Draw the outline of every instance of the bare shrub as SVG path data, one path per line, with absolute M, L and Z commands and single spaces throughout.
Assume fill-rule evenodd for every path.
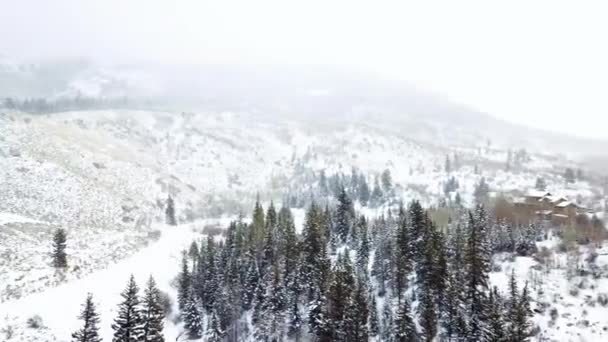
M 552 259 L 553 255 L 553 251 L 543 246 L 534 256 L 535 261 L 542 265 L 547 266 L 550 260 Z
M 579 288 L 575 287 L 573 287 L 569 290 L 569 294 L 574 297 L 577 297 L 578 296 L 580 291 L 579 292 Z
M 39 315 L 35 315 L 27 319 L 26 323 L 28 328 L 35 329 L 39 329 L 43 327 L 44 326 L 43 323 L 42 319 Z
M 556 321 L 559 316 L 557 308 L 552 308 L 550 311 L 550 315 L 551 319 L 553 322 Z
M 12 325 L 8 325 L 2 329 L 2 333 L 4 334 L 6 340 L 9 340 L 13 338 L 14 334 L 14 328 Z
M 601 293 L 597 295 L 597 303 L 603 307 L 607 307 L 608 305 L 608 295 L 604 293 Z
M 153 231 L 148 232 L 148 236 L 151 240 L 156 241 L 158 241 L 160 239 L 161 235 L 161 231 L 157 229 L 155 230 L 151 230 Z

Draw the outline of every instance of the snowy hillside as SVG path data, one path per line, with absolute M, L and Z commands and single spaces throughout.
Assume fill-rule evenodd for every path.
M 108 340 L 118 294 L 131 271 L 142 285 L 149 274 L 153 272 L 163 291 L 175 293 L 169 285 L 178 270 L 179 249 L 186 247 L 204 225 L 200 220 L 249 213 L 257 195 L 264 201 L 283 202 L 288 189 L 298 189 L 303 198 L 316 189 L 321 171 L 330 176 L 349 175 L 354 168 L 372 185 L 388 169 L 394 182 L 393 199 L 407 202 L 418 198 L 426 207 L 436 207 L 459 196 L 465 206 L 474 203 L 475 190 L 482 178 L 488 183 L 491 197 L 516 198 L 534 187 L 539 177 L 543 178 L 548 191 L 570 198 L 600 213 L 605 208 L 606 194 L 593 176 L 581 177 L 572 183 L 564 182 L 564 169 L 584 167 L 560 155 L 528 153 L 516 163 L 506 166 L 511 154 L 505 147 L 486 143 L 449 145 L 421 140 L 387 123 L 332 120 L 324 123 L 295 118 L 274 119 L 245 112 L 202 112 L 188 113 L 112 110 L 33 115 L 11 112 L 0 113 L 0 309 L 0 329 L 12 328 L 18 341 L 67 340 L 68 333 L 74 330 L 79 307 L 88 292 L 94 292 L 101 306 L 104 335 Z M 583 272 L 591 267 L 587 257 L 592 251 L 582 250 L 575 263 L 554 238 L 538 244 L 547 248 L 545 259 L 526 257 L 499 259 L 490 280 L 502 289 L 511 270 L 515 269 L 521 282 L 528 280 L 534 287 L 533 300 L 538 311 L 534 319 L 546 339 L 569 341 L 600 341 L 607 337 L 603 303 L 607 262 L 599 248 L 593 266 L 598 278 Z M 62 274 L 56 273 L 49 262 L 52 232 L 63 227 L 68 233 L 69 270 Z M 184 225 L 177 228 L 160 227 L 168 194 L 176 199 L 178 221 Z M 387 201 L 375 208 L 356 206 L 372 218 L 380 215 L 393 202 Z M 26 328 L 24 320 L 36 314 L 40 315 L 46 327 L 40 330 Z M 173 340 L 182 328 L 167 321 L 167 340 Z M 304 214 L 297 208 L 295 218 L 300 232 Z M 459 186 L 446 192 L 446 185 L 453 178 Z M 446 171 L 446 156 L 452 164 Z M 121 279 L 110 284 L 103 279 Z M 56 306 L 65 309 L 57 316 Z
M 554 163 L 569 163 L 533 154 L 525 169 L 515 173 L 503 171 L 506 151 L 456 147 L 452 149 L 416 142 L 400 132 L 361 124 L 330 123 L 316 127 L 298 120 L 260 120 L 244 113 L 196 114 L 132 111 L 89 111 L 46 115 L 0 114 L 0 162 L 3 170 L 0 186 L 0 212 L 28 217 L 40 223 L 7 223 L 4 234 L 12 236 L 1 243 L 23 237 L 32 251 L 47 237 L 36 232 L 45 232 L 56 226 L 63 226 L 86 247 L 88 242 L 103 234 L 110 248 L 105 255 L 93 256 L 82 247 L 82 258 L 108 260 L 123 257 L 142 244 L 149 234 L 149 222 L 159 219 L 168 192 L 178 198 L 180 220 L 237 213 L 249 209 L 256 194 L 280 201 L 292 179 L 304 171 L 349 174 L 353 166 L 372 177 L 388 168 L 402 192 L 397 195 L 407 201 L 416 198 L 435 205 L 443 195 L 443 187 L 448 178 L 444 170 L 445 156 L 458 150 L 462 166 L 451 173 L 460 183 L 459 193 L 466 202 L 471 202 L 475 186 L 483 176 L 495 192 L 525 191 L 533 186 L 539 173 L 545 174 L 548 190 L 575 198 L 592 199 L 599 194 L 585 181 L 566 187 L 561 177 L 563 169 Z M 18 276 L 19 281 L 5 285 L 25 293 L 36 290 L 36 281 Z M 20 260 L 8 260 L 8 266 L 19 264 L 45 268 L 39 262 L 25 263 Z M 78 273 L 87 272 L 91 266 L 82 264 Z M 478 174 L 472 172 L 476 164 L 483 170 Z M 2 290 L 5 298 L 12 290 Z M 43 278 L 41 284 L 53 282 Z

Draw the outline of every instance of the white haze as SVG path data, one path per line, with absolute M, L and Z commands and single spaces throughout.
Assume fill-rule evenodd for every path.
M 149 62 L 179 64 L 330 65 L 370 71 L 410 82 L 445 95 L 452 99 L 504 119 L 536 127 L 588 137 L 607 139 L 608 104 L 605 100 L 608 79 L 607 6 L 604 2 L 514 1 L 501 3 L 482 1 L 437 2 L 331 1 L 290 2 L 286 1 L 158 1 L 128 0 L 79 1 L 75 0 L 36 1 L 30 0 L 10 1 L 4 0 L 0 12 L 0 55 L 34 60 L 83 56 L 107 63 L 132 63 Z

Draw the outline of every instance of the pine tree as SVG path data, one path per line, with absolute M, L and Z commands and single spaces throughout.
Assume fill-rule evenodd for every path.
M 348 341 L 359 342 L 368 341 L 370 335 L 368 326 L 369 314 L 370 310 L 368 305 L 367 296 L 367 290 L 365 282 L 363 279 L 359 279 L 357 283 L 349 305 L 348 313 L 345 318 L 346 333 Z
M 369 296 L 369 313 L 370 311 L 369 318 L 369 332 L 371 337 L 375 337 L 379 335 L 380 333 L 380 325 L 378 317 L 377 306 L 375 295 L 372 292 Z
M 371 204 L 375 207 L 379 206 L 382 202 L 384 195 L 378 178 L 376 177 L 373 190 L 370 199 Z
M 161 302 L 160 291 L 157 287 L 154 280 L 150 275 L 145 291 L 142 303 L 143 335 L 142 341 L 147 342 L 164 342 L 163 330 L 165 314 Z
M 179 310 L 185 310 L 185 305 L 187 301 L 190 296 L 190 291 L 192 287 L 192 278 L 189 269 L 187 260 L 185 252 L 182 256 L 182 268 L 181 272 L 178 277 L 178 295 L 177 293 L 178 301 L 178 306 Z
M 511 329 L 509 332 L 511 337 L 513 341 L 521 342 L 525 342 L 529 341 L 530 333 L 530 323 L 528 318 L 532 316 L 532 312 L 530 308 L 530 300 L 528 292 L 528 286 L 527 282 L 522 291 L 520 298 L 514 300 L 516 307 L 513 319 Z
M 188 255 L 190 258 L 192 263 L 192 267 L 193 273 L 196 268 L 196 264 L 199 258 L 199 249 L 197 244 L 196 241 L 192 241 L 192 242 L 188 251 Z
M 519 307 L 519 295 L 514 270 L 512 271 L 509 282 L 509 298 L 506 309 L 507 309 L 508 327 L 508 335 L 513 337 L 517 336 L 517 329 L 516 324 Z
M 507 342 L 507 338 L 505 332 L 504 322 L 503 315 L 503 309 L 501 304 L 501 300 L 500 296 L 496 287 L 490 292 L 488 300 L 488 307 L 489 311 L 487 317 L 487 321 L 488 329 L 486 339 L 486 341 L 491 342 Z
M 283 239 L 279 246 L 284 246 L 280 249 L 284 256 L 283 269 L 285 285 L 287 288 L 288 297 L 296 298 L 300 295 L 301 285 L 298 280 L 301 267 L 300 262 L 300 253 L 301 247 L 298 242 L 298 235 L 296 237 L 295 226 L 291 212 L 288 208 L 283 208 L 280 213 L 279 218 L 283 217 L 283 223 L 284 227 Z
M 99 329 L 97 325 L 99 324 L 100 320 L 99 316 L 96 310 L 95 304 L 93 302 L 92 295 L 89 293 L 84 304 L 79 319 L 83 320 L 84 324 L 83 328 L 79 329 L 79 330 L 72 334 L 72 342 L 101 342 L 101 339 L 99 335 Z
M 243 285 L 243 289 L 241 301 L 243 310 L 247 310 L 251 309 L 254 297 L 255 291 L 257 287 L 259 279 L 259 275 L 258 270 L 252 257 L 248 256 L 246 263 L 247 265 L 245 279 Z
M 489 186 L 486 181 L 485 177 L 482 177 L 479 182 L 476 186 L 474 192 L 474 197 L 478 205 L 483 204 L 487 202 L 489 198 L 489 193 L 490 189 Z
M 349 193 L 351 198 L 355 199 L 358 198 L 359 194 L 360 186 L 359 181 L 360 179 L 356 168 L 353 166 L 351 170 L 350 183 Z
M 329 326 L 332 332 L 332 339 L 339 341 L 347 341 L 348 329 L 346 322 L 347 314 L 352 300 L 352 296 L 354 279 L 352 273 L 352 268 L 347 256 L 340 254 L 333 272 L 333 276 L 327 297 L 327 317 Z
M 218 279 L 219 276 L 217 264 L 217 259 L 216 245 L 214 240 L 212 236 L 208 236 L 207 241 L 207 246 L 206 251 L 207 253 L 204 286 L 205 290 L 203 294 L 203 305 L 208 314 L 210 312 L 214 303 L 219 284 Z
M 259 197 L 258 195 L 254 208 L 252 226 L 253 239 L 253 243 L 256 248 L 260 247 L 265 235 L 265 227 L 266 227 L 264 214 L 264 210 L 260 203 Z
M 482 338 L 485 327 L 484 322 L 484 313 L 487 312 L 486 307 L 487 300 L 486 295 L 488 288 L 488 273 L 490 269 L 489 254 L 489 248 L 487 240 L 487 219 L 483 205 L 478 205 L 474 214 L 469 212 L 469 234 L 464 258 L 468 276 L 466 289 L 467 303 L 468 329 L 466 337 L 468 341 L 478 341 Z
M 382 174 L 381 179 L 382 177 L 382 184 L 384 192 L 388 194 L 389 193 L 392 191 L 392 179 L 391 174 L 389 169 L 385 169 Z
M 274 264 L 271 271 L 265 278 L 265 282 L 263 286 L 265 292 L 260 305 L 256 327 L 256 335 L 259 340 L 276 340 L 278 341 L 283 340 L 284 330 L 284 311 L 286 306 L 285 289 L 278 265 Z
M 466 313 L 465 302 L 463 294 L 464 289 L 462 281 L 457 273 L 453 269 L 448 276 L 447 286 L 445 300 L 445 304 L 442 311 L 442 319 L 441 324 L 443 328 L 443 336 L 449 341 L 454 340 L 458 340 L 466 335 L 467 328 L 465 319 Z
M 169 195 L 167 199 L 167 203 L 165 211 L 166 220 L 166 224 L 174 226 L 177 225 L 177 222 L 175 210 L 175 206 L 173 198 Z
M 442 304 L 445 278 L 445 260 L 440 260 L 440 255 L 444 247 L 442 244 L 441 237 L 434 224 L 426 217 L 427 228 L 421 233 L 421 243 L 422 249 L 417 267 L 417 275 L 419 305 L 417 309 L 419 316 L 419 324 L 422 330 L 420 337 L 425 341 L 432 341 L 437 333 L 438 313 L 437 315 L 438 304 Z
M 419 340 L 415 324 L 412 318 L 411 313 L 410 305 L 408 300 L 404 299 L 400 305 L 398 311 L 397 316 L 394 322 L 395 325 L 394 330 L 394 341 L 399 342 L 415 342 Z
M 395 325 L 395 321 L 393 318 L 393 314 L 391 302 L 388 297 L 384 304 L 382 311 L 382 316 L 381 320 L 382 322 L 381 341 L 394 341 L 394 338 L 397 334 L 398 329 L 398 325 Z
M 356 261 L 358 272 L 362 274 L 367 277 L 368 268 L 370 251 L 371 247 L 369 238 L 368 233 L 368 228 L 367 221 L 363 215 L 361 217 L 358 224 L 360 237 L 358 238 L 359 244 L 357 250 L 357 261 Z
M 359 199 L 361 206 L 367 206 L 370 199 L 370 189 L 365 177 L 362 173 L 360 176 L 359 185 Z
M 420 302 L 418 307 L 419 315 L 419 324 L 422 330 L 421 336 L 423 341 L 433 341 L 434 338 L 437 332 L 437 324 L 438 320 L 437 315 L 437 310 L 433 296 L 431 291 L 423 292 L 420 297 Z
M 298 303 L 298 298 L 294 297 L 292 301 L 291 307 L 289 313 L 289 321 L 288 336 L 297 342 L 299 341 L 302 335 L 302 325 L 303 323 L 301 314 Z
M 378 296 L 382 297 L 385 295 L 387 287 L 387 281 L 389 277 L 390 267 L 390 257 L 392 254 L 391 240 L 387 236 L 383 236 L 378 239 L 376 244 L 377 246 L 374 252 L 374 261 L 372 264 L 372 270 L 371 274 L 376 278 Z
M 399 209 L 398 222 L 396 233 L 395 263 L 396 267 L 394 274 L 394 287 L 399 302 L 400 302 L 403 294 L 407 287 L 408 277 L 412 270 L 413 245 L 411 228 L 407 221 L 405 210 L 401 204 Z
M 443 320 L 442 325 L 445 337 L 449 340 L 454 339 L 458 340 L 465 337 L 467 332 L 466 321 L 466 317 L 465 272 L 464 252 L 465 248 L 465 237 L 460 224 L 456 224 L 456 226 L 451 232 L 448 243 L 447 252 L 450 262 L 446 285 L 446 293 L 444 305 L 442 310 L 443 316 Z
M 426 215 L 422 207 L 418 201 L 413 201 L 409 206 L 408 210 L 411 228 L 410 235 L 411 243 L 415 249 L 418 253 L 412 254 L 416 261 L 420 259 L 420 251 L 422 251 L 422 234 L 427 226 Z
M 305 283 L 302 284 L 307 293 L 308 300 L 319 299 L 318 293 L 322 291 L 327 273 L 327 268 L 329 264 L 325 250 L 325 244 L 321 229 L 321 214 L 315 203 L 313 202 L 307 213 L 303 231 L 302 256 L 302 279 Z
M 52 249 L 53 247 L 52 255 L 53 267 L 58 268 L 67 268 L 67 259 L 66 248 L 67 236 L 66 232 L 63 228 L 59 228 L 54 232 L 53 237 L 53 244 Z
M 222 338 L 226 339 L 228 334 L 233 332 L 229 331 L 231 323 L 237 316 L 232 317 L 230 312 L 231 303 L 229 303 L 228 291 L 224 288 L 219 287 L 217 290 L 215 295 L 216 299 L 214 302 L 212 310 L 211 315 L 215 312 L 217 316 L 219 324 L 221 334 Z
M 201 311 L 200 306 L 196 298 L 192 293 L 192 291 L 188 291 L 188 296 L 183 310 L 182 311 L 182 318 L 184 322 L 184 327 L 188 335 L 189 339 L 199 339 L 202 335 L 202 331 L 203 327 L 202 322 L 202 315 Z
M 263 251 L 260 266 L 260 271 L 262 278 L 268 272 L 270 267 L 275 263 L 276 257 L 276 231 L 277 219 L 273 204 L 271 201 L 266 219 L 266 235 L 264 239 Z
M 327 179 L 325 174 L 325 170 L 321 170 L 320 172 L 319 179 L 319 188 L 322 196 L 326 196 L 329 194 L 329 190 L 327 182 Z
M 214 310 L 211 314 L 207 329 L 205 332 L 204 341 L 209 342 L 221 342 L 225 333 L 221 327 L 221 323 L 217 314 Z
M 457 192 L 455 196 L 454 202 L 457 206 L 461 206 L 462 202 L 462 200 L 460 195 L 461 194 Z
M 313 294 L 315 297 L 309 302 L 308 309 L 308 322 L 309 332 L 316 337 L 316 341 L 332 341 L 334 333 L 331 326 L 327 311 L 328 300 L 323 292 L 319 291 Z
M 142 320 L 140 304 L 138 296 L 139 289 L 133 276 L 131 276 L 126 289 L 121 294 L 123 301 L 119 306 L 118 316 L 112 325 L 114 332 L 113 342 L 136 342 L 141 341 L 143 332 L 142 325 Z
M 336 211 L 336 230 L 339 238 L 342 243 L 346 242 L 349 235 L 350 230 L 352 229 L 353 215 L 353 210 L 352 203 L 346 192 L 344 188 L 342 188 L 339 195 L 338 200 L 338 205 Z

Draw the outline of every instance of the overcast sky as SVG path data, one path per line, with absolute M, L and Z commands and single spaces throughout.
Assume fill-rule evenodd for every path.
M 406 3 L 402 1 L 298 1 L 241 1 L 117 0 L 84 1 L 80 0 L 0 0 L 0 55 L 30 58 L 84 56 L 112 62 L 145 60 L 178 63 L 220 62 L 311 65 L 339 65 L 371 71 L 409 81 L 496 116 L 528 125 L 581 135 L 608 139 L 608 8 L 604 1 L 504 1 L 459 1 Z

